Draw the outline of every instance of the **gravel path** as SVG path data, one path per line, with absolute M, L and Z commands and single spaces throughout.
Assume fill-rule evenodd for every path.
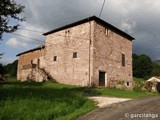
M 123 98 L 119 98 L 109 97 L 99 96 L 95 96 L 93 97 L 87 97 L 90 99 L 95 101 L 96 103 L 97 101 L 97 106 L 101 107 L 105 107 L 114 103 L 117 103 L 127 101 L 132 99 Z

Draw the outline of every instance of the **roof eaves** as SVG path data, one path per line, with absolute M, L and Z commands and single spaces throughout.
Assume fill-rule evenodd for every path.
M 32 49 L 22 52 L 16 55 L 17 56 L 19 56 L 26 53 L 36 51 L 34 50 L 38 50 L 46 47 L 44 46 L 46 45 L 43 45 L 36 47 Z
M 63 26 L 50 31 L 43 34 L 44 36 L 45 34 L 45 36 L 55 32 L 69 28 L 83 23 L 93 20 L 95 20 L 95 21 L 107 26 L 108 26 L 119 33 L 131 40 L 132 40 L 136 39 L 123 31 L 114 26 L 99 18 L 95 16 L 91 16 L 91 17 L 86 18 L 76 22 Z

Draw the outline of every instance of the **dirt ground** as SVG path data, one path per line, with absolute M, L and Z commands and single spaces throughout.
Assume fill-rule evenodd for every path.
M 96 110 L 92 111 L 89 113 L 85 115 L 78 118 L 78 120 L 160 120 L 160 96 L 155 96 L 157 97 L 150 97 L 138 99 L 132 100 L 127 101 L 113 104 L 106 106 L 108 107 L 103 107 Z
M 101 107 L 105 107 L 114 103 L 117 103 L 127 101 L 132 99 L 123 98 L 119 98 L 109 97 L 100 96 L 96 96 L 94 97 L 87 97 L 90 99 L 95 101 L 96 103 L 97 101 L 97 106 Z

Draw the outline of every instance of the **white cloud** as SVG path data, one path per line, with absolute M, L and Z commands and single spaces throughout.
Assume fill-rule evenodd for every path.
M 7 45 L 13 48 L 20 48 L 27 47 L 27 44 L 22 41 L 19 41 L 15 38 L 11 38 L 6 42 L 6 46 Z

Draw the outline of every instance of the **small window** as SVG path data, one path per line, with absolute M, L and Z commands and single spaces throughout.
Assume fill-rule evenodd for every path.
M 33 64 L 33 60 L 31 60 L 31 64 Z
M 73 58 L 77 58 L 77 52 L 73 52 Z
M 126 82 L 126 85 L 129 86 L 129 82 Z
M 54 56 L 54 61 L 57 61 L 57 56 Z
M 65 36 L 66 38 L 68 34 L 66 30 L 65 32 Z
M 125 54 L 122 54 L 122 66 L 125 66 Z
M 106 28 L 105 31 L 105 33 L 108 37 L 109 35 L 109 29 Z

